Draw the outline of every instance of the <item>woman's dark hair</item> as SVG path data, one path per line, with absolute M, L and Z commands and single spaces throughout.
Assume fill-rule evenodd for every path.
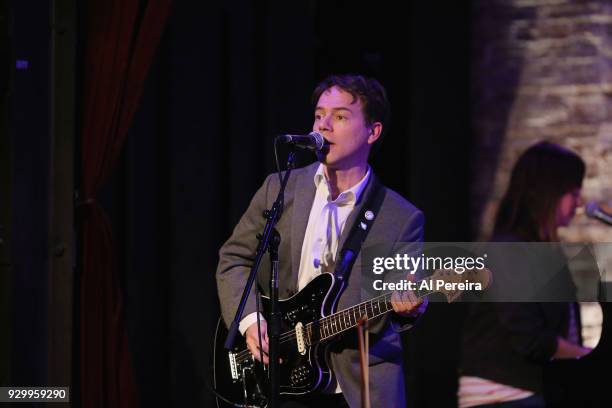
M 555 144 L 547 142 L 540 142 L 527 149 L 519 158 L 513 169 L 508 189 L 500 204 L 496 219 L 494 231 L 495 235 L 513 234 L 526 241 L 557 241 L 555 216 L 558 203 L 563 195 L 581 186 L 585 171 L 585 163 L 577 154 L 567 149 Z
M 330 88 L 337 87 L 353 96 L 355 102 L 358 98 L 361 104 L 365 120 L 368 126 L 376 122 L 381 122 L 383 125 L 383 133 L 390 120 L 390 108 L 385 89 L 376 79 L 370 78 L 364 76 L 351 74 L 345 74 L 343 75 L 333 75 L 326 78 L 317 85 L 312 95 L 312 102 L 314 109 L 321 95 Z M 376 144 L 382 140 L 382 133 L 381 135 Z

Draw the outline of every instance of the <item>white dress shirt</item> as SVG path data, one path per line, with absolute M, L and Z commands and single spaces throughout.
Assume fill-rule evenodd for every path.
M 334 272 L 335 260 L 339 238 L 342 233 L 347 219 L 364 190 L 370 175 L 369 166 L 365 175 L 356 185 L 341 193 L 333 201 L 330 192 L 329 181 L 325 178 L 323 165 L 320 165 L 314 177 L 314 182 L 316 190 L 314 201 L 310 213 L 302 248 L 298 278 L 298 290 L 303 289 L 310 281 L 323 272 Z
M 333 272 L 335 264 L 335 258 L 338 246 L 338 241 L 350 213 L 361 196 L 370 176 L 370 170 L 369 165 L 364 177 L 354 186 L 338 195 L 335 200 L 332 200 L 328 181 L 325 176 L 323 164 L 318 167 L 313 180 L 316 189 L 315 196 L 310 213 L 302 247 L 298 279 L 298 290 L 303 289 L 310 281 L 323 272 Z M 239 325 L 239 331 L 243 335 L 248 327 L 257 321 L 257 313 L 251 313 L 243 318 Z

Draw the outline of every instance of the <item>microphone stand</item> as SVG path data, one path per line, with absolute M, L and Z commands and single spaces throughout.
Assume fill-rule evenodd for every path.
M 282 214 L 284 202 L 284 193 L 290 174 L 294 167 L 295 153 L 290 150 L 287 161 L 287 169 L 284 174 L 277 197 L 270 210 L 265 210 L 263 215 L 267 220 L 262 233 L 257 236 L 259 242 L 254 263 L 252 267 L 237 310 L 234 319 L 229 328 L 229 332 L 224 345 L 225 349 L 232 350 L 246 303 L 254 282 L 262 259 L 265 252 L 269 251 L 271 263 L 270 286 L 270 312 L 268 329 L 269 345 L 269 383 L 270 387 L 269 408 L 279 408 L 279 397 L 280 393 L 278 347 L 280 335 L 280 312 L 278 306 L 278 272 L 279 268 L 278 249 L 281 238 L 275 226 Z

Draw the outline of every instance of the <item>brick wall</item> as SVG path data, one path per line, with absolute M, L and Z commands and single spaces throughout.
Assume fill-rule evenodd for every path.
M 475 183 L 473 189 L 475 219 L 480 221 L 474 227 L 481 239 L 488 237 L 499 201 L 506 188 L 510 172 L 517 157 L 525 148 L 538 141 L 545 139 L 571 148 L 583 157 L 587 164 L 587 173 L 583 187 L 583 197 L 587 200 L 612 201 L 612 1 L 530 0 L 482 0 L 474 2 L 473 68 L 474 131 L 478 142 L 474 155 Z M 575 242 L 585 241 L 612 242 L 612 228 L 589 219 L 580 212 L 569 227 L 559 232 L 563 239 Z M 607 268 L 612 281 L 612 263 L 608 263 Z
M 473 219 L 478 220 L 474 228 L 481 240 L 489 237 L 499 202 L 506 189 L 510 173 L 518 155 L 529 146 L 544 139 L 566 146 L 577 152 L 587 162 L 587 172 L 583 186 L 584 201 L 594 200 L 612 205 L 612 2 L 603 0 L 590 1 L 566 0 L 478 0 L 473 3 L 474 30 L 473 39 L 473 119 L 476 144 L 474 154 Z M 563 240 L 574 242 L 612 242 L 612 228 L 590 219 L 580 211 L 570 225 L 558 232 Z M 599 341 L 601 330 L 601 308 L 582 303 L 583 335 L 586 344 L 592 347 Z M 594 249 L 605 281 L 612 282 L 612 244 L 602 244 Z M 574 272 L 580 290 L 580 268 Z M 606 298 L 612 301 L 612 293 L 606 293 Z

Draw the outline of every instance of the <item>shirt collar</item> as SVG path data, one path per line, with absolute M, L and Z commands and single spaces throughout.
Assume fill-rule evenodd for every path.
M 354 205 L 360 198 L 365 188 L 370 177 L 371 170 L 368 164 L 366 173 L 360 181 L 349 189 L 339 194 L 336 200 L 332 201 L 329 195 L 329 185 L 324 172 L 324 165 L 320 164 L 314 176 L 314 180 L 315 188 L 318 188 L 322 181 L 325 180 L 324 186 L 328 191 L 328 202 L 333 202 L 339 205 Z

